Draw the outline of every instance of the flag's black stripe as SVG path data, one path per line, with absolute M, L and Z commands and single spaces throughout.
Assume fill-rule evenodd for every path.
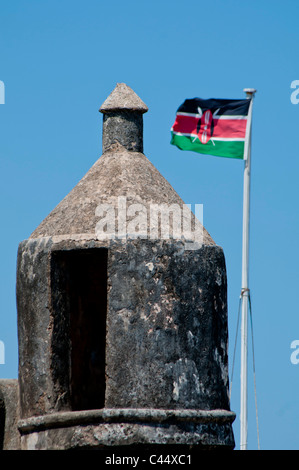
M 219 110 L 217 114 L 220 116 L 223 115 L 236 115 L 247 116 L 249 107 L 250 101 L 249 99 L 240 100 L 218 99 L 208 99 L 204 100 L 199 98 L 192 99 L 186 99 L 182 105 L 178 108 L 177 112 L 182 112 L 198 114 L 198 108 L 201 108 L 202 112 L 203 112 L 209 109 L 213 114 L 218 108 Z

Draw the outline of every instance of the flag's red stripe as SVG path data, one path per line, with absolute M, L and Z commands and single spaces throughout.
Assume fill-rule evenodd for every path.
M 213 137 L 238 138 L 245 138 L 247 119 L 220 119 L 214 118 L 214 126 Z M 197 134 L 197 127 L 199 118 L 190 116 L 178 115 L 177 114 L 175 122 L 173 126 L 173 131 L 186 134 Z

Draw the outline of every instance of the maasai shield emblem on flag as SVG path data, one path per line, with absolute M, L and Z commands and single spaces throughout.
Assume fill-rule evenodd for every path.
M 204 154 L 208 154 L 217 156 L 244 159 L 244 151 L 248 112 L 251 99 L 238 100 L 218 99 L 209 99 L 205 100 L 198 98 L 193 99 L 187 99 L 177 110 L 175 122 L 171 129 L 171 143 L 182 150 L 189 150 Z

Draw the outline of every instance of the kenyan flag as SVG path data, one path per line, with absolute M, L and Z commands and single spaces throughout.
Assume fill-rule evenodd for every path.
M 237 100 L 217 99 L 209 99 L 205 100 L 198 98 L 188 99 L 178 108 L 175 121 L 171 129 L 171 143 L 180 149 L 193 151 L 204 154 L 241 159 L 244 159 L 244 151 L 247 121 L 250 99 Z

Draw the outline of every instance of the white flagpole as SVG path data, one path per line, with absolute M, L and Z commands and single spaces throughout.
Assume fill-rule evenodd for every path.
M 241 292 L 242 306 L 241 329 L 241 374 L 240 419 L 240 450 L 247 450 L 247 416 L 248 412 L 247 397 L 247 377 L 248 325 L 249 268 L 249 232 L 250 210 L 250 181 L 251 159 L 251 135 L 252 107 L 253 99 L 256 89 L 244 89 L 248 99 L 250 99 L 246 132 L 244 154 L 245 163 L 244 170 L 243 205 L 243 233 L 242 256 L 242 287 Z

